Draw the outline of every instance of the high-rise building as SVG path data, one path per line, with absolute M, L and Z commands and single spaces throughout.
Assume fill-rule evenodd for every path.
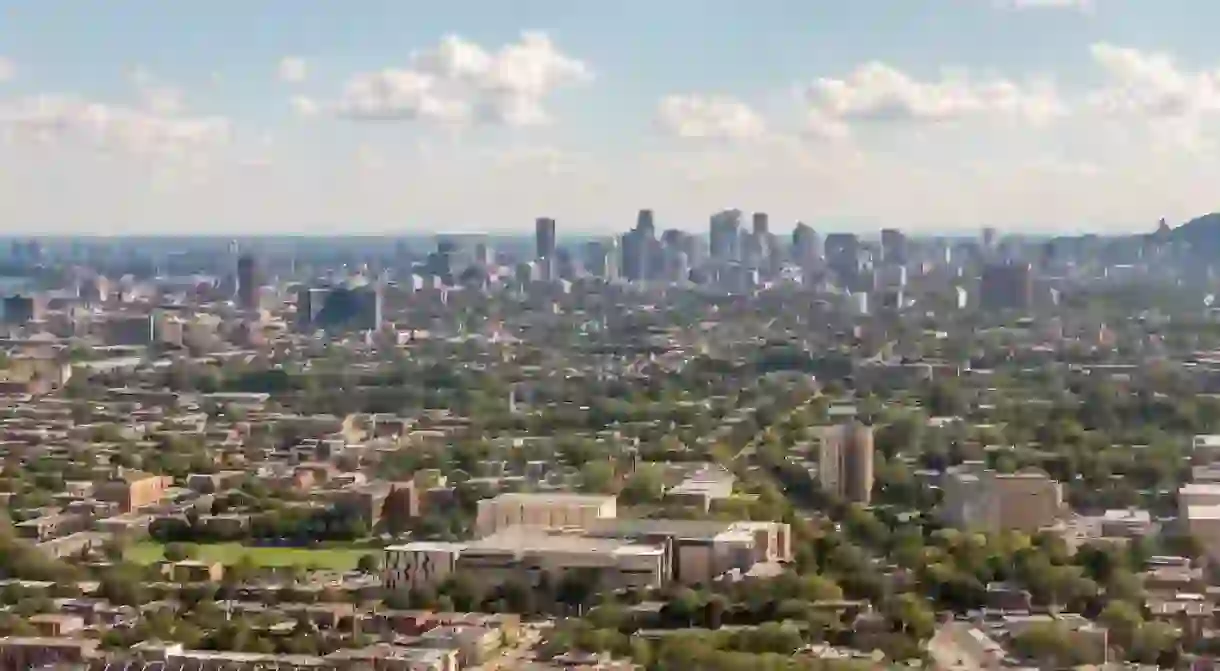
M 600 240 L 586 242 L 583 248 L 583 263 L 585 272 L 594 277 L 605 279 L 610 279 L 611 261 L 611 249 L 608 244 Z
M 644 279 L 645 269 L 645 241 L 636 228 L 620 236 L 622 278 L 628 281 L 639 281 Z
M 793 261 L 802 267 L 806 267 L 812 264 L 820 255 L 819 242 L 816 231 L 808 225 L 802 222 L 798 222 L 793 230 L 791 242 L 791 253 Z
M 769 218 L 767 213 L 763 212 L 757 212 L 752 215 L 752 231 L 755 236 L 764 237 L 770 235 L 769 226 Z
M 258 277 L 258 265 L 254 256 L 250 254 L 242 254 L 237 261 L 237 305 L 241 310 L 252 311 L 259 309 L 259 295 L 260 281 Z
M 1016 263 L 1000 264 L 996 263 L 985 266 L 982 272 L 979 293 L 979 303 L 984 309 L 999 310 L 1030 310 L 1033 302 L 1033 275 L 1032 266 L 1028 263 Z
M 818 467 L 821 488 L 847 502 L 866 504 L 870 502 L 874 478 L 874 445 L 872 428 L 854 419 L 828 429 L 823 436 Z
M 898 229 L 887 228 L 881 230 L 881 245 L 883 262 L 890 265 L 903 265 L 907 263 L 908 257 L 908 244 L 907 237 Z
M 981 243 L 983 248 L 988 251 L 992 250 L 995 247 L 997 235 L 997 230 L 992 227 L 984 227 L 981 232 Z
M 713 260 L 722 262 L 739 260 L 741 232 L 740 234 L 742 212 L 736 209 L 731 209 L 712 215 L 709 225 L 709 236 L 710 254 Z
M 641 209 L 637 215 L 636 230 L 640 231 L 643 236 L 650 240 L 656 238 L 656 229 L 654 215 L 652 209 Z
M 34 296 L 30 295 L 15 294 L 3 298 L 2 308 L 4 323 L 12 325 L 24 325 L 30 322 L 42 319 L 42 301 Z
M 536 259 L 554 259 L 556 248 L 556 223 L 554 219 L 550 218 L 540 217 L 535 221 Z
M 830 269 L 836 274 L 843 285 L 849 287 L 854 286 L 858 278 L 860 270 L 860 242 L 858 237 L 851 233 L 831 233 L 825 237 L 825 258 Z

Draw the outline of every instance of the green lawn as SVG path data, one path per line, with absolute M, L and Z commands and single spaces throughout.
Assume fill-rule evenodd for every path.
M 297 566 L 334 570 L 350 570 L 355 568 L 360 556 L 377 552 L 367 548 L 322 548 L 318 549 L 244 546 L 238 543 L 197 544 L 195 557 L 201 560 L 217 562 L 227 565 L 235 564 L 245 555 L 257 566 L 264 567 Z M 142 564 L 150 564 L 164 559 L 164 546 L 160 543 L 146 541 L 130 546 L 125 555 L 127 560 Z

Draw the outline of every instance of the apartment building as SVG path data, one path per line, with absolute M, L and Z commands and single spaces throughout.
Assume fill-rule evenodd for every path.
M 847 502 L 866 504 L 870 503 L 874 477 L 874 441 L 872 428 L 853 419 L 842 424 L 827 428 L 823 434 L 818 466 L 820 484 L 823 490 Z

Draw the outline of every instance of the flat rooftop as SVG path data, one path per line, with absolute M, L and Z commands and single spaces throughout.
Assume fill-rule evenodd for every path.
M 550 503 L 583 504 L 592 505 L 602 505 L 610 501 L 615 501 L 616 497 L 612 495 L 598 495 L 571 493 L 566 492 L 542 493 L 509 492 L 500 494 L 492 499 L 485 499 L 479 502 L 488 501 L 498 503 L 511 503 L 527 505 L 531 503 L 543 504 Z

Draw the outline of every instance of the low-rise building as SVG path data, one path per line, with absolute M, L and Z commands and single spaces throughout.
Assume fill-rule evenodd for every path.
M 506 493 L 493 498 L 479 501 L 475 526 L 478 536 L 488 536 L 508 527 L 517 525 L 556 528 L 577 526 L 582 528 L 596 519 L 617 518 L 617 499 L 613 496 L 560 493 L 534 494 L 530 493 Z

